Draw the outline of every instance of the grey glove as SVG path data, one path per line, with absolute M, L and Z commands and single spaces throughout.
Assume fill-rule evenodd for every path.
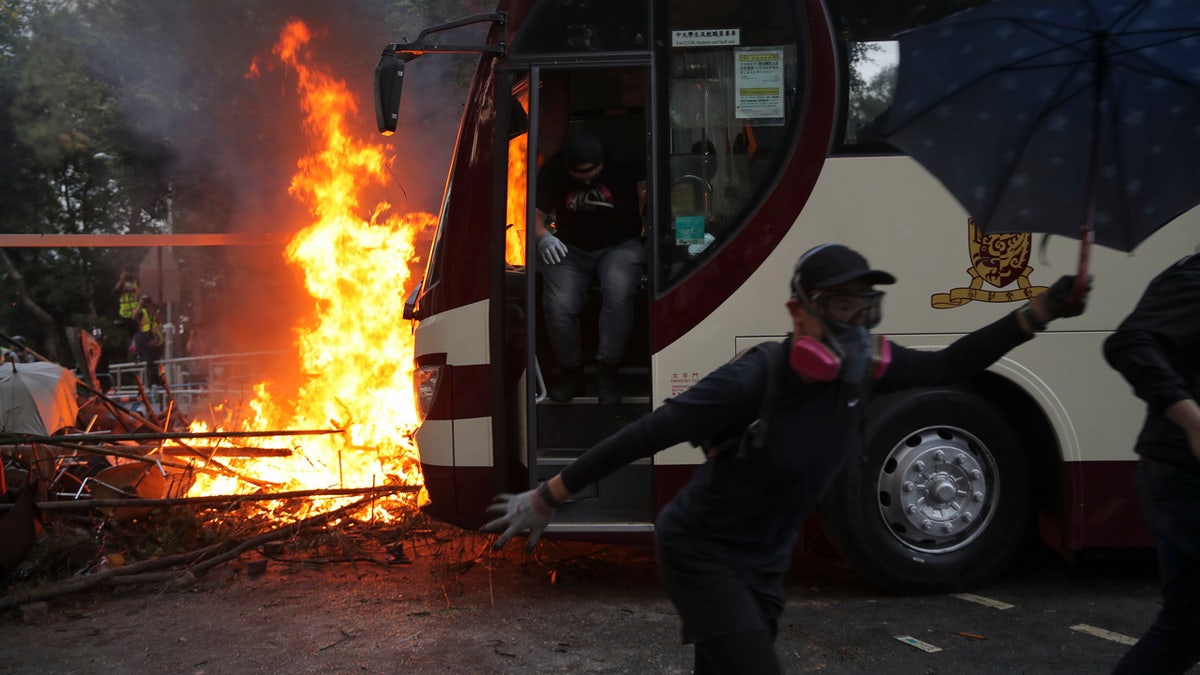
M 547 233 L 540 236 L 537 241 L 538 254 L 545 265 L 553 265 L 562 262 L 567 256 L 568 250 L 565 244 L 553 234 Z
M 534 489 L 517 494 L 498 494 L 485 512 L 488 516 L 497 516 L 482 527 L 482 531 L 494 533 L 501 532 L 493 546 L 497 551 L 513 536 L 525 530 L 529 530 L 529 538 L 526 546 L 527 550 L 532 550 L 538 543 L 543 532 L 556 512 Z
M 1085 287 L 1076 292 L 1077 276 L 1073 275 L 1063 275 L 1046 291 L 1046 308 L 1053 318 L 1067 318 L 1079 316 L 1084 312 L 1087 293 L 1091 291 L 1091 278 L 1090 274 L 1085 281 Z

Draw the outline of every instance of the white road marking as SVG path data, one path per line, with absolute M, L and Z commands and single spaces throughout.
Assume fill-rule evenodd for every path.
M 959 593 L 952 596 L 966 601 L 976 603 L 985 606 L 1000 610 L 1013 609 L 1014 605 L 993 599 L 987 597 L 969 593 Z
M 1138 639 L 1129 636 L 1104 629 L 1085 624 L 1078 624 L 1070 627 L 1072 630 L 1084 633 L 1129 646 L 1134 645 Z

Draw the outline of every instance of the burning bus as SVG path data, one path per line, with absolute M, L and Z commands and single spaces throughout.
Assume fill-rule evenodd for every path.
M 376 114 L 382 133 L 396 129 L 403 79 L 421 75 L 413 60 L 432 53 L 478 53 L 423 281 L 407 300 L 404 316 L 415 321 L 414 393 L 421 421 L 415 436 L 432 516 L 469 528 L 479 527 L 494 493 L 526 490 L 553 475 L 594 443 L 692 384 L 741 350 L 786 332 L 785 283 L 798 253 L 823 242 L 840 241 L 885 264 L 901 281 L 890 293 L 881 331 L 908 347 L 937 348 L 1011 309 L 1074 267 L 1073 241 L 1047 241 L 1042 260 L 1032 261 L 1030 234 L 981 234 L 951 195 L 917 164 L 881 141 L 875 114 L 886 110 L 888 92 L 855 68 L 891 53 L 891 35 L 975 3 L 878 0 L 644 0 L 616 3 L 501 0 L 498 11 L 428 28 L 413 42 L 387 44 L 376 70 Z M 985 373 L 959 387 L 912 391 L 874 401 L 864 432 L 864 455 L 833 485 L 819 516 L 838 548 L 875 584 L 902 592 L 933 591 L 981 582 L 1002 571 L 1034 533 L 1059 552 L 1149 545 L 1137 506 L 1131 450 L 1141 407 L 1101 358 L 1100 345 L 1154 273 L 1190 246 L 1197 215 L 1189 212 L 1154 235 L 1133 258 L 1098 250 L 1094 264 L 1121 281 L 1095 290 L 1087 315 L 1015 350 Z M 542 320 L 538 266 L 532 223 L 540 162 L 558 151 L 569 131 L 579 127 L 637 151 L 649 180 L 644 239 L 647 257 L 632 342 L 620 367 L 620 403 L 600 406 L 592 390 L 566 404 L 548 399 L 545 375 L 554 364 Z M 547 532 L 573 537 L 649 537 L 657 511 L 689 477 L 703 454 L 686 444 L 626 467 L 571 498 Z M 458 45 L 444 36 L 480 23 L 487 27 L 486 41 Z

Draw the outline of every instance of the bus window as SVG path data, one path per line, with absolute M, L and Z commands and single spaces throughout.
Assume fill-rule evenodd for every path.
M 674 0 L 669 3 L 667 21 L 667 78 L 660 84 L 666 104 L 666 135 L 659 150 L 668 156 L 665 204 L 660 214 L 658 233 L 658 277 L 660 292 L 682 279 L 739 228 L 754 203 L 767 189 L 785 155 L 796 116 L 798 26 L 794 3 L 778 0 L 755 4 L 724 0 L 700 4 Z
M 596 4 L 566 0 L 542 0 L 532 11 L 526 24 L 521 26 L 512 47 L 512 53 L 522 55 L 589 52 L 638 51 L 645 50 L 648 45 L 643 29 L 647 24 L 649 13 L 647 0 L 627 0 L 605 3 L 602 11 L 596 11 Z
M 896 152 L 885 140 L 887 113 L 894 98 L 899 57 L 895 34 L 935 21 L 953 13 L 981 4 L 987 0 L 950 0 L 934 3 L 905 0 L 839 0 L 832 4 L 844 62 L 845 83 L 842 130 L 834 145 L 834 154 L 854 154 Z
M 847 113 L 843 140 L 845 144 L 872 147 L 885 143 L 886 111 L 890 109 L 895 93 L 898 58 L 898 43 L 894 41 L 865 41 L 848 43 L 850 72 Z

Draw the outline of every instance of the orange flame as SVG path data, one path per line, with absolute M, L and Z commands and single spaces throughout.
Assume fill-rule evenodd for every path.
M 276 401 L 270 381 L 258 384 L 249 411 L 238 411 L 240 431 L 344 428 L 343 434 L 258 439 L 263 447 L 293 447 L 293 456 L 228 462 L 234 470 L 288 490 L 378 486 L 388 484 L 420 485 L 422 478 L 411 440 L 417 421 L 411 385 L 413 334 L 402 315 L 403 301 L 410 286 L 410 265 L 418 260 L 413 244 L 417 235 L 434 224 L 434 216 L 426 213 L 390 215 L 391 205 L 382 201 L 365 213 L 360 201 L 365 188 L 388 182 L 385 147 L 355 139 L 347 127 L 359 111 L 353 94 L 323 66 L 313 63 L 306 47 L 312 38 L 306 24 L 295 20 L 284 27 L 272 53 L 297 76 L 304 130 L 311 150 L 299 163 L 288 192 L 308 205 L 315 221 L 294 236 L 285 251 L 288 261 L 303 270 L 305 285 L 314 302 L 314 320 L 297 329 L 297 362 L 306 374 L 294 400 Z M 201 475 L 189 494 L 228 494 L 251 491 L 255 486 L 232 477 Z
M 509 140 L 508 169 L 508 183 L 506 213 L 507 220 L 505 260 L 508 265 L 521 267 L 525 265 L 527 190 L 527 164 L 528 134 L 526 133 Z
M 506 216 L 507 220 L 505 260 L 508 265 L 519 267 L 525 266 L 527 187 L 528 169 L 527 165 L 528 143 L 528 133 L 523 133 L 509 140 Z M 516 93 L 517 99 L 527 114 L 529 104 L 529 92 L 527 88 Z

